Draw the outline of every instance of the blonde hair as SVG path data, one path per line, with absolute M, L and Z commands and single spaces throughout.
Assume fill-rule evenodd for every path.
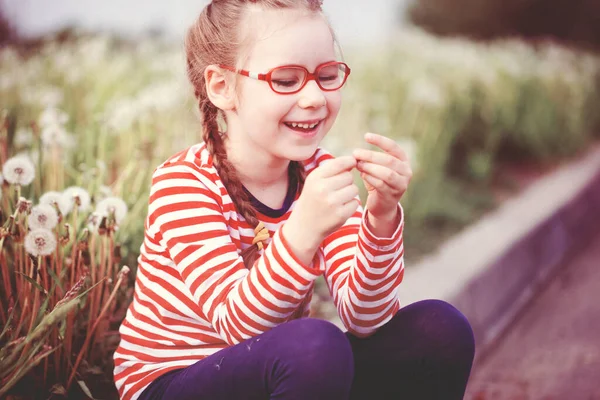
M 205 7 L 198 18 L 188 31 L 185 42 L 188 77 L 194 89 L 195 96 L 198 101 L 203 126 L 202 137 L 213 158 L 213 163 L 237 210 L 255 230 L 259 222 L 254 208 L 239 179 L 234 166 L 228 159 L 223 140 L 218 125 L 220 111 L 208 98 L 204 73 L 206 67 L 213 64 L 236 65 L 242 49 L 239 39 L 239 29 L 250 3 L 272 10 L 285 9 L 322 13 L 321 0 L 214 0 Z M 301 190 L 305 180 L 304 169 L 300 162 L 290 160 L 289 171 L 292 177 L 289 182 L 297 181 Z M 254 244 L 241 253 L 247 268 L 251 268 L 258 257 L 259 244 Z

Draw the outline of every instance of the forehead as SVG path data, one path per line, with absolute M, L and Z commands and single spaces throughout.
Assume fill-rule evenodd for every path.
M 246 47 L 246 54 L 247 58 L 244 63 L 245 69 L 266 70 L 280 65 L 293 64 L 302 65 L 312 70 L 318 65 L 335 59 L 334 41 L 328 23 L 322 15 L 295 10 L 252 10 L 246 18 L 245 31 L 252 39 Z

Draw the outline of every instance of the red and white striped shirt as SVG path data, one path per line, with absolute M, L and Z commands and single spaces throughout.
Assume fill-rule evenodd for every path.
M 153 174 L 144 241 L 140 249 L 133 301 L 119 330 L 121 339 L 114 356 L 114 379 L 122 399 L 136 399 L 151 382 L 168 371 L 186 367 L 222 349 L 260 334 L 286 321 L 305 297 L 309 297 L 302 315 L 309 316 L 314 281 L 323 274 L 341 321 L 348 330 L 359 337 L 368 336 L 390 319 L 400 307 L 397 288 L 403 277 L 403 244 L 402 239 L 403 217 L 391 238 L 379 238 L 369 231 L 362 207 L 339 229 L 324 240 L 310 265 L 305 265 L 293 254 L 280 229 L 292 212 L 298 192 L 289 210 L 277 219 L 258 213 L 258 217 L 269 230 L 270 236 L 259 258 L 250 270 L 245 267 L 239 252 L 250 246 L 254 237 L 254 230 L 237 212 L 212 162 L 212 157 L 203 142 L 175 155 L 158 167 Z M 308 174 L 323 161 L 334 156 L 319 148 L 311 158 L 303 162 Z

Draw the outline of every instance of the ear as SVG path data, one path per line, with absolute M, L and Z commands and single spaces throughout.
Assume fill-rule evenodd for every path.
M 233 85 L 233 81 L 226 76 L 227 72 L 215 65 L 208 65 L 204 72 L 204 76 L 208 98 L 215 106 L 222 110 L 232 110 L 235 106 L 235 91 Z

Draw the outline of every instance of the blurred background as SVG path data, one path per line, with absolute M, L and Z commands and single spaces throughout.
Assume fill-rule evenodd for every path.
M 88 0 L 0 0 L 0 161 L 3 165 L 2 204 L 2 275 L 1 316 L 0 396 L 24 396 L 15 398 L 116 398 L 111 382 L 112 354 L 118 338 L 116 331 L 131 297 L 137 255 L 142 239 L 150 179 L 154 168 L 174 153 L 200 140 L 199 115 L 184 69 L 183 34 L 208 1 Z M 323 3 L 353 73 L 344 91 L 343 110 L 323 146 L 339 156 L 360 145 L 365 131 L 379 132 L 397 140 L 408 153 L 416 173 L 402 202 L 406 213 L 405 243 L 407 268 L 437 249 L 439 245 L 559 166 L 584 156 L 598 142 L 600 122 L 600 2 L 583 0 L 327 0 Z M 529 391 L 491 394 L 484 384 L 468 395 L 475 399 L 542 399 Z M 314 316 L 327 318 L 329 295 L 322 281 L 313 300 Z M 31 222 L 27 211 L 40 205 L 32 215 L 55 224 Z M 27 235 L 34 226 L 54 234 Z M 573 399 L 599 398 L 587 393 Z

